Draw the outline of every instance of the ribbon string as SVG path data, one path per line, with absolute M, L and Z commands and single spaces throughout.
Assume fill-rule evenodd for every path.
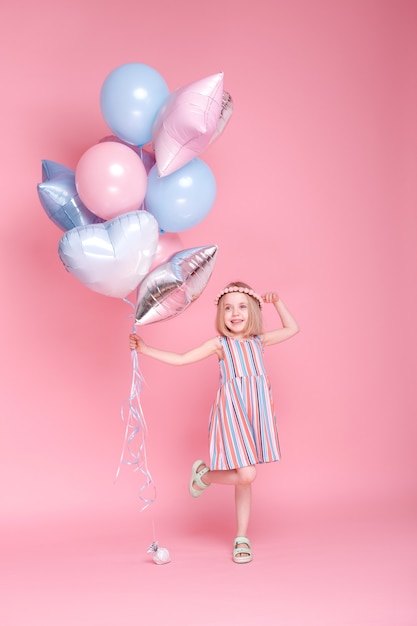
M 132 372 L 132 381 L 129 399 L 121 406 L 121 417 L 126 426 L 123 447 L 119 464 L 116 474 L 116 479 L 118 478 L 123 464 L 131 466 L 141 475 L 142 482 L 139 488 L 139 497 L 143 504 L 142 511 L 148 507 L 155 501 L 156 495 L 156 489 L 148 467 L 146 447 L 147 425 L 144 416 L 140 400 L 140 393 L 143 387 L 144 380 L 140 371 L 137 350 L 131 350 Z M 128 413 L 126 417 L 125 405 L 128 404 Z

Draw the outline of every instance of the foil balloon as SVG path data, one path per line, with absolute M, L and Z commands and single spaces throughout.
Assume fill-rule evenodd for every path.
M 42 160 L 42 182 L 44 182 L 62 174 L 72 174 L 75 172 L 70 168 L 55 161 L 47 160 Z
M 152 131 L 152 140 L 155 152 L 156 162 L 159 176 L 166 176 L 178 169 L 200 154 L 209 144 L 212 137 L 217 131 L 222 112 L 223 92 L 223 73 L 218 73 L 199 80 L 177 90 L 170 94 L 157 115 Z
M 170 562 L 171 560 L 170 554 L 167 548 L 158 546 L 158 542 L 154 541 L 149 547 L 147 551 L 148 553 L 152 553 L 153 557 L 153 561 L 157 564 L 165 564 Z
M 62 169 L 61 173 L 55 174 L 60 170 L 53 168 L 53 170 L 43 168 L 45 177 L 42 183 L 38 184 L 37 189 L 40 202 L 45 211 L 48 216 L 61 230 L 66 231 L 75 227 L 102 222 L 103 220 L 88 209 L 81 200 L 76 189 L 75 180 L 75 173 L 68 168 Z
M 216 245 L 211 245 L 183 250 L 176 253 L 166 262 L 160 265 L 149 273 L 139 286 L 138 290 L 135 323 L 139 325 L 144 325 L 171 318 L 181 313 L 194 301 L 198 298 L 206 286 L 212 273 L 218 249 Z
M 222 134 L 226 126 L 230 119 L 233 112 L 233 101 L 231 95 L 225 91 L 222 98 L 222 107 L 220 117 L 218 121 L 216 130 L 212 136 L 210 140 L 210 145 Z
M 136 288 L 148 272 L 157 248 L 159 233 L 158 223 L 152 215 L 145 211 L 134 211 L 117 217 L 104 223 L 75 228 L 64 234 L 59 243 L 58 254 L 67 271 L 93 291 L 109 296 L 124 298 Z

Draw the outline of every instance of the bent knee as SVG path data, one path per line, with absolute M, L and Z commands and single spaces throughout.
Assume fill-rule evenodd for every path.
M 238 468 L 237 470 L 239 482 L 239 484 L 250 484 L 255 480 L 256 476 L 256 467 L 254 466 L 246 466 L 248 467 Z

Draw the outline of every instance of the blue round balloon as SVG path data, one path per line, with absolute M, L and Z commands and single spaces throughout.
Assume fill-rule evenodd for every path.
M 153 166 L 149 173 L 145 205 L 147 210 L 154 215 L 160 228 L 165 232 L 180 232 L 192 228 L 203 220 L 209 213 L 214 203 L 216 194 L 216 184 L 214 176 L 208 165 L 199 158 L 194 158 L 188 163 L 171 174 L 163 177 L 158 176 L 157 165 Z
M 121 66 L 112 71 L 104 81 L 100 95 L 100 105 L 102 114 L 105 121 L 114 134 L 125 142 L 138 146 L 143 146 L 151 140 L 153 123 L 160 109 L 169 95 L 169 89 L 163 77 L 153 68 L 145 64 L 137 63 L 130 63 Z

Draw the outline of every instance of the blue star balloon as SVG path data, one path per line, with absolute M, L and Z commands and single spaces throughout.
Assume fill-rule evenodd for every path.
M 79 197 L 75 183 L 75 172 L 67 167 L 51 161 L 43 161 L 42 166 L 42 174 L 43 182 L 38 184 L 37 188 L 38 194 L 41 204 L 49 218 L 62 230 L 66 231 L 75 227 L 104 222 L 103 219 L 92 213 L 83 203 Z
M 42 182 L 44 182 L 62 174 L 68 174 L 73 173 L 73 170 L 70 168 L 57 162 L 49 160 L 42 160 Z

